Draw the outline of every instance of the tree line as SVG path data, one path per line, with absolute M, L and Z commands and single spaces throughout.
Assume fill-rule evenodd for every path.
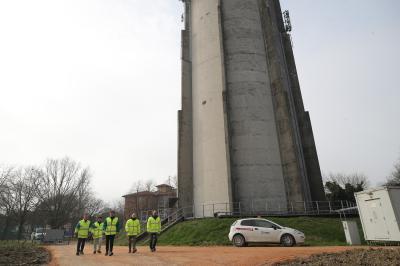
M 104 207 L 102 200 L 95 197 L 91 187 L 91 174 L 88 167 L 83 167 L 78 163 L 67 157 L 60 159 L 48 159 L 43 166 L 18 167 L 6 166 L 0 167 L 0 239 L 5 239 L 10 238 L 11 229 L 16 228 L 16 238 L 21 239 L 24 235 L 25 229 L 28 225 L 32 228 L 48 225 L 52 228 L 61 228 L 68 223 L 75 224 L 83 214 L 85 212 L 91 215 L 101 212 Z
M 369 181 L 367 177 L 363 174 L 358 173 L 350 174 L 336 173 L 338 174 L 329 174 L 325 179 L 326 181 L 324 185 L 325 191 L 326 196 L 328 201 L 337 201 L 344 200 L 355 202 L 354 193 L 362 191 L 369 187 Z M 394 166 L 394 170 L 384 183 L 381 185 L 390 186 L 400 186 L 400 159 Z

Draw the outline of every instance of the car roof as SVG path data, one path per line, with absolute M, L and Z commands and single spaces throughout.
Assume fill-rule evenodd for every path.
M 248 220 L 262 220 L 267 221 L 271 223 L 279 226 L 282 227 L 282 226 L 270 220 L 264 218 L 260 218 L 256 217 L 257 218 L 245 218 L 236 220 L 236 222 Z
M 256 217 L 257 218 L 247 218 L 239 219 L 236 221 L 249 220 L 266 220 L 271 222 L 273 222 L 269 220 L 264 218 L 260 218 Z

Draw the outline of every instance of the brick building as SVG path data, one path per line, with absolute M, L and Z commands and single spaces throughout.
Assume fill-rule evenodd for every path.
M 176 206 L 177 200 L 177 192 L 175 188 L 169 185 L 165 184 L 161 184 L 155 187 L 158 189 L 155 191 L 140 191 L 137 193 L 133 193 L 122 196 L 125 198 L 125 204 L 124 215 L 125 219 L 129 219 L 130 215 L 135 211 L 141 219 L 146 219 L 148 213 L 152 210 L 157 210 L 161 213 L 169 213 L 167 212 Z

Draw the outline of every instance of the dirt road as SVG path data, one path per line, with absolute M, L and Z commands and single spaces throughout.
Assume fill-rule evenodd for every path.
M 352 249 L 352 247 L 295 247 L 291 248 L 275 247 L 250 247 L 246 248 L 224 247 L 182 247 L 162 246 L 158 247 L 157 252 L 151 253 L 147 247 L 139 247 L 137 254 L 129 254 L 126 247 L 114 247 L 114 256 L 105 258 L 104 254 L 91 254 L 92 246 L 87 246 L 85 255 L 79 256 L 75 256 L 75 245 L 68 246 L 52 246 L 48 247 L 52 254 L 51 266 L 60 265 L 60 266 L 73 265 L 100 265 L 104 266 L 111 265 L 267 265 L 286 260 L 296 258 L 303 258 L 315 254 L 326 252 L 338 252 Z

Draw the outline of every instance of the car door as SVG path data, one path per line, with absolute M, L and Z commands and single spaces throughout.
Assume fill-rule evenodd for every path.
M 279 242 L 280 228 L 278 228 L 272 223 L 266 220 L 262 220 L 261 219 L 257 220 L 254 220 L 255 226 L 256 242 L 264 242 L 275 243 Z
M 240 226 L 237 226 L 236 229 L 238 231 L 244 236 L 247 242 L 257 242 L 257 237 L 258 239 L 257 233 L 254 226 L 255 224 L 254 219 L 245 219 L 247 220 L 242 220 Z

